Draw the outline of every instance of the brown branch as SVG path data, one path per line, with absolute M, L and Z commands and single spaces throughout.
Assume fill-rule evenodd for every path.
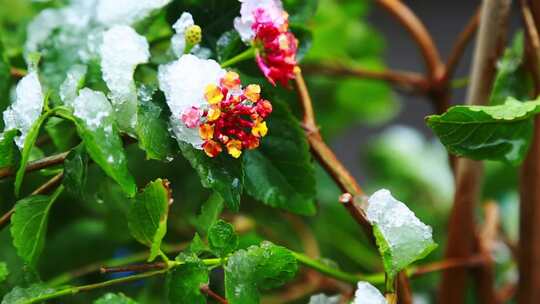
M 13 78 L 22 78 L 27 75 L 27 71 L 26 70 L 13 67 L 10 68 L 10 73 Z
M 477 30 L 479 24 L 480 14 L 480 8 L 471 18 L 467 24 L 464 29 L 458 37 L 454 45 L 448 58 L 444 73 L 441 82 L 448 84 L 449 81 L 453 76 L 458 66 L 459 62 L 462 57 L 467 46 L 474 36 Z
M 300 68 L 297 68 L 295 72 L 295 82 L 296 88 L 304 114 L 303 123 L 306 130 L 306 135 L 311 148 L 312 152 L 337 184 L 345 194 L 340 197 L 340 201 L 346 208 L 355 221 L 360 225 L 374 244 L 374 239 L 372 231 L 372 227 L 367 218 L 363 209 L 358 206 L 354 199 L 363 200 L 365 194 L 360 186 L 351 174 L 337 158 L 332 150 L 327 146 L 319 132 L 317 127 L 311 98 Z M 407 278 L 400 278 L 400 281 L 406 282 Z M 401 287 L 402 288 L 408 288 L 408 284 Z
M 485 104 L 489 96 L 495 73 L 495 64 L 504 46 L 506 30 L 506 24 L 510 6 L 510 0 L 484 0 L 481 11 L 481 16 L 471 75 L 471 81 L 467 96 L 467 104 L 471 105 L 478 104 Z M 458 159 L 455 166 L 456 188 L 453 205 L 450 216 L 446 251 L 445 258 L 466 258 L 474 254 L 475 234 L 474 212 L 481 186 L 482 172 L 482 166 L 480 162 L 464 159 Z M 468 272 L 464 269 L 454 269 L 443 272 L 439 294 L 439 303 L 445 304 L 462 303 L 464 299 Z
M 48 193 L 58 186 L 62 181 L 64 175 L 62 171 L 56 175 L 48 181 L 35 190 L 31 195 L 37 195 L 44 194 Z M 0 218 L 0 230 L 1 230 L 7 226 L 10 221 L 11 217 L 15 211 L 15 209 L 13 208 L 10 210 L 1 217 Z
M 208 285 L 204 285 L 200 287 L 201 292 L 205 294 L 210 297 L 216 301 L 221 304 L 226 304 L 228 303 L 227 300 L 222 297 L 210 289 Z
M 428 81 L 421 75 L 417 73 L 411 72 L 387 70 L 377 71 L 348 66 L 338 63 L 326 63 L 320 64 L 310 63 L 302 66 L 302 69 L 305 74 L 323 75 L 339 77 L 354 77 L 363 79 L 378 80 L 387 82 L 407 92 L 414 93 L 425 93 L 429 86 Z
M 26 172 L 31 172 L 63 163 L 70 151 L 54 155 L 38 160 L 29 163 L 26 167 Z M 0 179 L 12 176 L 16 173 L 16 168 L 10 167 L 0 168 Z
M 406 29 L 410 34 L 421 50 L 427 69 L 427 74 L 430 79 L 436 79 L 441 76 L 444 69 L 437 47 L 435 45 L 431 36 L 424 25 L 419 19 L 405 4 L 398 0 L 377 0 L 376 2 L 392 14 Z
M 451 258 L 425 265 L 419 266 L 413 271 L 412 276 L 419 276 L 430 273 L 435 272 L 458 268 L 466 268 L 475 267 L 479 265 L 484 263 L 486 257 L 482 255 L 475 255 L 465 258 Z
M 537 303 L 540 296 L 540 191 L 537 184 L 540 179 L 540 160 L 538 156 L 540 152 L 540 116 L 535 118 L 533 139 L 527 156 L 521 168 L 520 183 L 520 231 L 518 257 L 519 281 L 517 293 L 518 304 L 528 304 Z M 534 97 L 540 93 L 540 80 L 538 76 L 540 57 L 540 48 L 538 42 L 538 31 L 540 27 L 540 4 L 536 1 L 522 1 L 522 10 L 527 36 L 527 59 L 535 85 Z
M 100 267 L 100 273 L 103 274 L 111 273 L 128 272 L 144 272 L 156 270 L 165 269 L 167 268 L 167 264 L 162 262 L 156 262 L 158 263 L 145 264 L 141 264 L 129 265 L 114 267 L 106 267 L 104 266 Z

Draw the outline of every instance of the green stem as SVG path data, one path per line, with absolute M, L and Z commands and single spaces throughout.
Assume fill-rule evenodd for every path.
M 248 49 L 232 58 L 229 59 L 222 63 L 221 66 L 223 68 L 228 67 L 245 60 L 251 59 L 255 57 L 255 48 L 252 47 L 248 48 Z
M 374 284 L 380 284 L 384 283 L 384 274 L 364 275 L 353 274 L 344 272 L 338 269 L 331 267 L 320 262 L 312 259 L 307 256 L 303 254 L 291 251 L 293 255 L 299 262 L 308 267 L 316 270 L 319 272 L 339 280 L 353 284 L 355 284 L 359 281 L 365 281 Z

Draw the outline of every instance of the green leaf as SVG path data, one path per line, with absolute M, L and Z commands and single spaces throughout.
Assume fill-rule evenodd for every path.
M 244 174 L 241 162 L 224 155 L 223 154 L 213 158 L 208 157 L 203 151 L 199 150 L 188 144 L 184 143 L 179 143 L 180 148 L 185 158 L 189 161 L 191 165 L 198 173 L 203 187 L 212 189 L 220 194 L 223 198 L 227 207 L 233 211 L 239 211 L 240 199 L 243 189 L 244 179 Z
M 154 260 L 160 253 L 161 242 L 166 233 L 167 227 L 167 223 L 170 195 L 168 184 L 166 180 L 159 179 L 150 183 L 141 193 L 137 194 L 130 206 L 128 217 L 128 224 L 131 234 L 136 240 L 150 248 L 150 255 L 148 259 L 150 261 Z
M 79 197 L 83 197 L 83 192 L 86 185 L 87 178 L 88 164 L 88 156 L 85 150 L 84 145 L 80 145 L 69 153 L 64 163 L 64 173 L 63 184 L 68 192 L 75 196 Z
M 208 233 L 208 239 L 210 248 L 214 254 L 220 257 L 225 257 L 232 252 L 237 249 L 239 243 L 237 234 L 235 233 L 234 228 L 231 224 L 226 222 L 222 220 L 218 220 L 209 228 Z
M 32 303 L 41 297 L 54 293 L 56 289 L 48 287 L 44 284 L 38 283 L 25 288 L 18 286 L 14 288 L 8 293 L 4 297 L 1 304 L 23 304 Z
M 198 233 L 195 233 L 194 237 L 189 246 L 189 251 L 194 254 L 197 255 L 205 251 L 208 251 L 208 248 L 201 238 Z
M 15 184 L 15 193 L 18 198 L 26 170 L 26 167 L 30 157 L 31 152 L 33 148 L 38 136 L 42 125 L 49 116 L 51 114 L 44 114 L 39 117 L 33 124 L 27 135 L 26 135 L 23 148 L 21 152 L 21 158 L 20 162 L 19 167 L 16 173 Z
M 223 202 L 224 204 L 223 198 L 218 193 L 214 192 L 202 206 L 200 214 L 196 218 L 193 222 L 194 226 L 195 226 L 201 235 L 206 235 L 208 230 L 218 219 L 224 207 Z
M 28 197 L 17 202 L 15 206 L 15 211 L 11 219 L 11 227 L 10 231 L 18 254 L 26 263 L 35 268 L 39 257 L 44 247 L 50 209 L 64 188 L 60 187 L 50 196 L 45 196 L 41 195 Z
M 66 111 L 62 111 L 62 116 L 75 122 L 78 133 L 85 145 L 86 150 L 90 156 L 104 171 L 108 175 L 117 182 L 128 196 L 133 197 L 136 192 L 136 186 L 135 181 L 128 168 L 127 161 L 121 138 L 116 126 L 114 115 L 110 103 L 102 93 L 85 88 L 81 90 L 78 98 L 84 97 L 84 102 L 93 102 L 92 106 L 88 106 L 83 109 L 80 105 L 78 110 L 84 119 L 80 117 L 75 117 Z
M 246 179 L 246 190 L 250 195 L 268 205 L 304 215 L 313 215 L 317 211 L 314 202 L 315 193 L 315 174 L 307 141 L 303 131 L 298 122 L 283 103 L 273 102 L 274 109 L 268 121 L 269 134 L 262 139 L 262 144 L 258 149 L 247 151 L 243 157 Z
M 53 142 L 57 149 L 64 151 L 68 150 L 76 145 L 80 141 L 77 135 L 77 131 L 70 122 L 60 118 L 55 117 L 51 117 L 45 124 L 44 128 L 47 133 Z
M 523 32 L 518 32 L 515 36 L 512 45 L 506 49 L 504 54 L 497 64 L 497 74 L 493 86 L 490 98 L 490 105 L 496 105 L 503 104 L 509 96 L 517 99 L 524 100 L 528 98 L 532 84 L 528 76 L 528 73 L 523 63 L 524 53 L 524 45 Z
M 223 33 L 219 38 L 216 43 L 216 51 L 218 58 L 219 62 L 223 62 L 231 58 L 235 55 L 241 53 L 245 47 L 245 46 L 236 30 L 232 29 Z
M 433 251 L 437 246 L 432 237 L 432 228 L 426 225 L 416 217 L 416 215 L 403 203 L 394 198 L 388 190 L 383 189 L 376 192 L 369 198 L 366 213 L 368 219 L 373 225 L 373 232 L 380 253 L 383 258 L 383 262 L 386 274 L 391 278 L 395 277 L 399 271 L 403 270 L 412 263 L 423 258 Z
M 6 263 L 2 262 L 0 262 L 0 283 L 2 283 L 7 277 L 9 275 L 9 271 Z
M 283 247 L 275 245 L 269 242 L 264 242 L 259 246 L 252 246 L 245 250 L 240 250 L 234 253 L 228 260 L 224 268 L 225 272 L 225 285 L 226 297 L 230 304 L 238 304 L 259 303 L 260 297 L 259 290 L 275 288 L 284 284 L 294 278 L 298 268 L 297 262 L 295 258 L 289 250 Z
M 508 162 L 515 165 L 522 161 L 529 147 L 533 129 L 533 123 L 532 116 L 537 113 L 540 100 L 524 102 L 520 102 L 510 97 L 505 104 L 496 106 L 456 106 L 451 108 L 445 113 L 441 115 L 432 115 L 427 118 L 427 124 L 435 133 L 450 152 L 459 156 L 466 157 L 477 160 L 496 160 Z
M 139 97 L 138 116 L 136 130 L 139 141 L 139 145 L 146 153 L 148 159 L 154 159 L 164 161 L 172 155 L 174 150 L 174 143 L 168 129 L 167 123 L 164 117 L 162 117 L 162 108 L 157 104 L 152 101 L 152 94 L 154 93 L 143 88 L 147 95 Z
M 15 129 L 6 132 L 0 135 L 0 168 L 6 167 L 13 166 L 16 160 L 17 154 L 17 148 L 14 142 L 14 138 L 18 135 L 18 131 Z
M 94 304 L 137 304 L 137 302 L 133 300 L 121 293 L 116 294 L 112 293 L 107 293 L 95 301 L 94 300 Z
M 315 15 L 318 7 L 319 0 L 285 0 L 284 5 L 287 12 L 291 15 L 290 19 L 291 23 L 305 23 L 309 22 L 311 18 Z
M 207 285 L 209 281 L 208 267 L 198 259 L 191 259 L 183 264 L 169 272 L 167 278 L 168 297 L 169 303 L 181 303 L 206 304 L 206 297 L 201 293 L 200 288 L 203 285 Z

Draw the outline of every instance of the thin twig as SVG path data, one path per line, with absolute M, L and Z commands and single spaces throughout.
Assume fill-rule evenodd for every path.
M 31 195 L 37 195 L 44 194 L 48 193 L 59 185 L 62 181 L 64 175 L 63 171 L 62 171 L 49 180 L 34 191 Z M 7 226 L 10 221 L 12 215 L 14 214 L 15 210 L 13 207 L 11 210 L 10 210 L 1 217 L 0 218 L 0 230 L 1 230 Z
M 320 64 L 310 63 L 302 66 L 302 70 L 306 74 L 323 75 L 341 77 L 354 77 L 363 79 L 367 79 L 385 81 L 407 92 L 414 93 L 425 93 L 429 86 L 428 81 L 421 75 L 417 73 L 411 72 L 387 70 L 377 71 L 348 66 L 338 63 L 324 63 Z
M 45 168 L 61 164 L 65 161 L 66 158 L 70 151 L 49 156 L 42 159 L 31 162 L 26 166 L 26 172 L 31 172 L 39 170 Z M 0 179 L 12 176 L 16 173 L 16 168 L 10 167 L 0 168 Z
M 480 8 L 471 18 L 459 36 L 454 45 L 448 58 L 444 74 L 441 81 L 447 83 L 453 76 L 458 66 L 459 62 L 462 57 L 467 46 L 472 39 L 474 34 L 477 30 L 479 24 L 480 14 Z
M 424 25 L 416 15 L 405 4 L 398 0 L 377 0 L 376 2 L 388 11 L 405 27 L 419 47 L 422 53 L 427 69 L 427 74 L 430 79 L 437 79 L 442 73 L 444 69 L 438 50 L 431 36 Z
M 211 290 L 208 285 L 204 285 L 200 287 L 201 292 L 207 295 L 216 301 L 221 304 L 226 304 L 228 303 L 227 300 L 222 297 L 218 294 Z
M 145 272 L 155 270 L 163 269 L 167 268 L 167 264 L 162 262 L 157 262 L 155 263 L 146 264 L 126 265 L 127 266 L 110 267 L 102 266 L 100 269 L 100 273 L 104 274 L 108 273 L 131 272 Z

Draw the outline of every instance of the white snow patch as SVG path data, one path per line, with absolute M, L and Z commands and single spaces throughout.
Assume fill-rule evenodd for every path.
M 158 77 L 160 88 L 164 93 L 166 97 L 168 105 L 172 113 L 171 122 L 172 129 L 176 136 L 177 140 L 192 144 L 195 148 L 200 148 L 203 143 L 198 133 L 198 129 L 190 129 L 179 119 L 183 111 L 192 107 L 202 108 L 208 104 L 204 97 L 204 91 L 207 85 L 212 84 L 218 85 L 220 80 L 226 72 L 216 61 L 200 59 L 193 55 L 183 55 L 180 59 L 169 64 L 163 65 L 159 67 Z
M 367 282 L 358 282 L 357 286 L 357 290 L 355 292 L 355 297 L 352 304 L 387 304 L 386 300 L 379 290 L 369 283 Z
M 73 101 L 77 96 L 79 86 L 85 77 L 88 68 L 84 65 L 76 65 L 71 67 L 67 74 L 66 78 L 60 87 L 60 97 L 64 104 L 68 106 L 73 106 Z
M 41 84 L 37 72 L 33 71 L 21 79 L 17 85 L 15 94 L 16 96 L 15 100 L 9 108 L 3 113 L 3 117 L 5 125 L 5 131 L 16 129 L 20 131 L 21 135 L 15 138 L 15 142 L 20 149 L 23 148 L 25 139 L 32 126 L 42 113 L 44 101 L 44 97 Z
M 97 7 L 97 21 L 102 24 L 107 25 L 120 25 L 118 24 L 130 25 L 145 18 L 153 11 L 161 8 L 168 4 L 171 0 L 99 0 Z
M 95 130 L 105 125 L 105 120 L 109 120 L 114 113 L 111 105 L 104 94 L 98 91 L 94 91 L 85 87 L 84 89 L 80 90 L 79 95 L 73 102 L 74 108 L 74 115 L 84 121 L 88 128 Z M 112 128 L 109 128 L 108 130 L 112 133 Z M 107 127 L 104 129 L 107 133 Z

